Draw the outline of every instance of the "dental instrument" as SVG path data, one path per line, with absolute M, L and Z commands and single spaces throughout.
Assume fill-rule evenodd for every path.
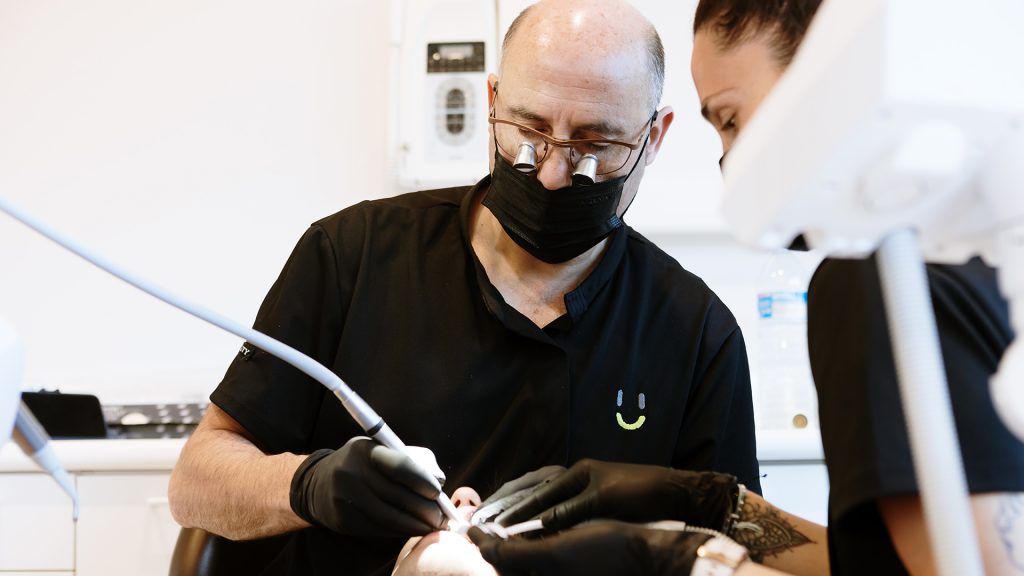
M 54 452 L 49 436 L 28 407 L 20 398 L 19 386 L 21 379 L 23 360 L 23 352 L 20 340 L 12 325 L 0 319 L 0 445 L 4 444 L 9 436 L 41 469 L 47 472 L 70 497 L 73 505 L 73 520 L 77 521 L 79 514 L 79 498 L 74 481 L 61 465 Z

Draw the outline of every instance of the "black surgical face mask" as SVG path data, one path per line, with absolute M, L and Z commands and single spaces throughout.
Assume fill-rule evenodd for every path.
M 585 252 L 622 226 L 622 221 L 616 213 L 625 183 L 643 156 L 643 148 L 629 173 L 621 177 L 588 185 L 575 185 L 550 191 L 533 175 L 520 172 L 497 152 L 490 186 L 482 203 L 492 212 L 509 236 L 522 248 L 538 259 L 551 264 L 565 262 Z

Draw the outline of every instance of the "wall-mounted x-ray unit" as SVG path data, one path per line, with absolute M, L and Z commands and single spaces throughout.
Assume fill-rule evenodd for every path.
M 496 10 L 494 1 L 470 0 L 392 0 L 392 103 L 390 152 L 393 156 L 399 189 L 410 190 L 474 183 L 487 173 L 487 74 L 496 69 Z

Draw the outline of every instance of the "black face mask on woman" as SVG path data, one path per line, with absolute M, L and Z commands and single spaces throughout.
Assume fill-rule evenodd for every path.
M 495 165 L 490 186 L 482 203 L 491 211 L 506 232 L 519 246 L 538 259 L 551 264 L 565 262 L 585 252 L 622 226 L 622 221 L 615 212 L 619 204 L 625 182 L 631 175 L 642 157 L 647 143 L 646 138 L 636 162 L 625 176 L 588 185 L 575 185 L 555 190 L 548 190 L 534 175 L 521 172 L 496 151 Z

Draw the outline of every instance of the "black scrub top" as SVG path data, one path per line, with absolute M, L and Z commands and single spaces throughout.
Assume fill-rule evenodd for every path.
M 881 497 L 918 493 L 913 467 L 875 257 L 865 260 L 825 259 L 813 276 L 808 295 L 808 337 L 811 366 L 817 390 L 821 430 L 830 483 L 828 535 L 832 574 L 907 574 L 893 546 L 876 502 Z M 1007 429 L 995 413 L 988 384 L 1013 336 L 1009 325 L 1007 304 L 999 294 L 994 270 L 976 258 L 961 266 L 927 264 L 927 274 L 969 489 L 972 493 L 1024 491 L 1024 445 Z
M 759 492 L 748 366 L 742 334 L 731 313 L 701 280 L 629 227 L 612 235 L 602 260 L 583 283 L 564 297 L 568 313 L 542 330 L 508 304 L 490 282 L 468 243 L 467 224 L 474 197 L 487 192 L 488 177 L 476 186 L 421 192 L 361 203 L 313 224 L 300 240 L 259 311 L 254 327 L 299 349 L 332 369 L 376 410 L 406 444 L 430 447 L 447 476 L 446 492 L 466 484 L 486 496 L 504 482 L 547 464 L 569 465 L 583 457 L 728 472 Z M 210 400 L 242 424 L 265 453 L 307 453 L 320 448 L 334 448 L 362 433 L 337 400 L 319 384 L 260 350 L 238 354 Z M 317 527 L 295 533 L 286 553 L 268 573 L 315 574 L 387 574 L 403 541 L 339 536 Z

